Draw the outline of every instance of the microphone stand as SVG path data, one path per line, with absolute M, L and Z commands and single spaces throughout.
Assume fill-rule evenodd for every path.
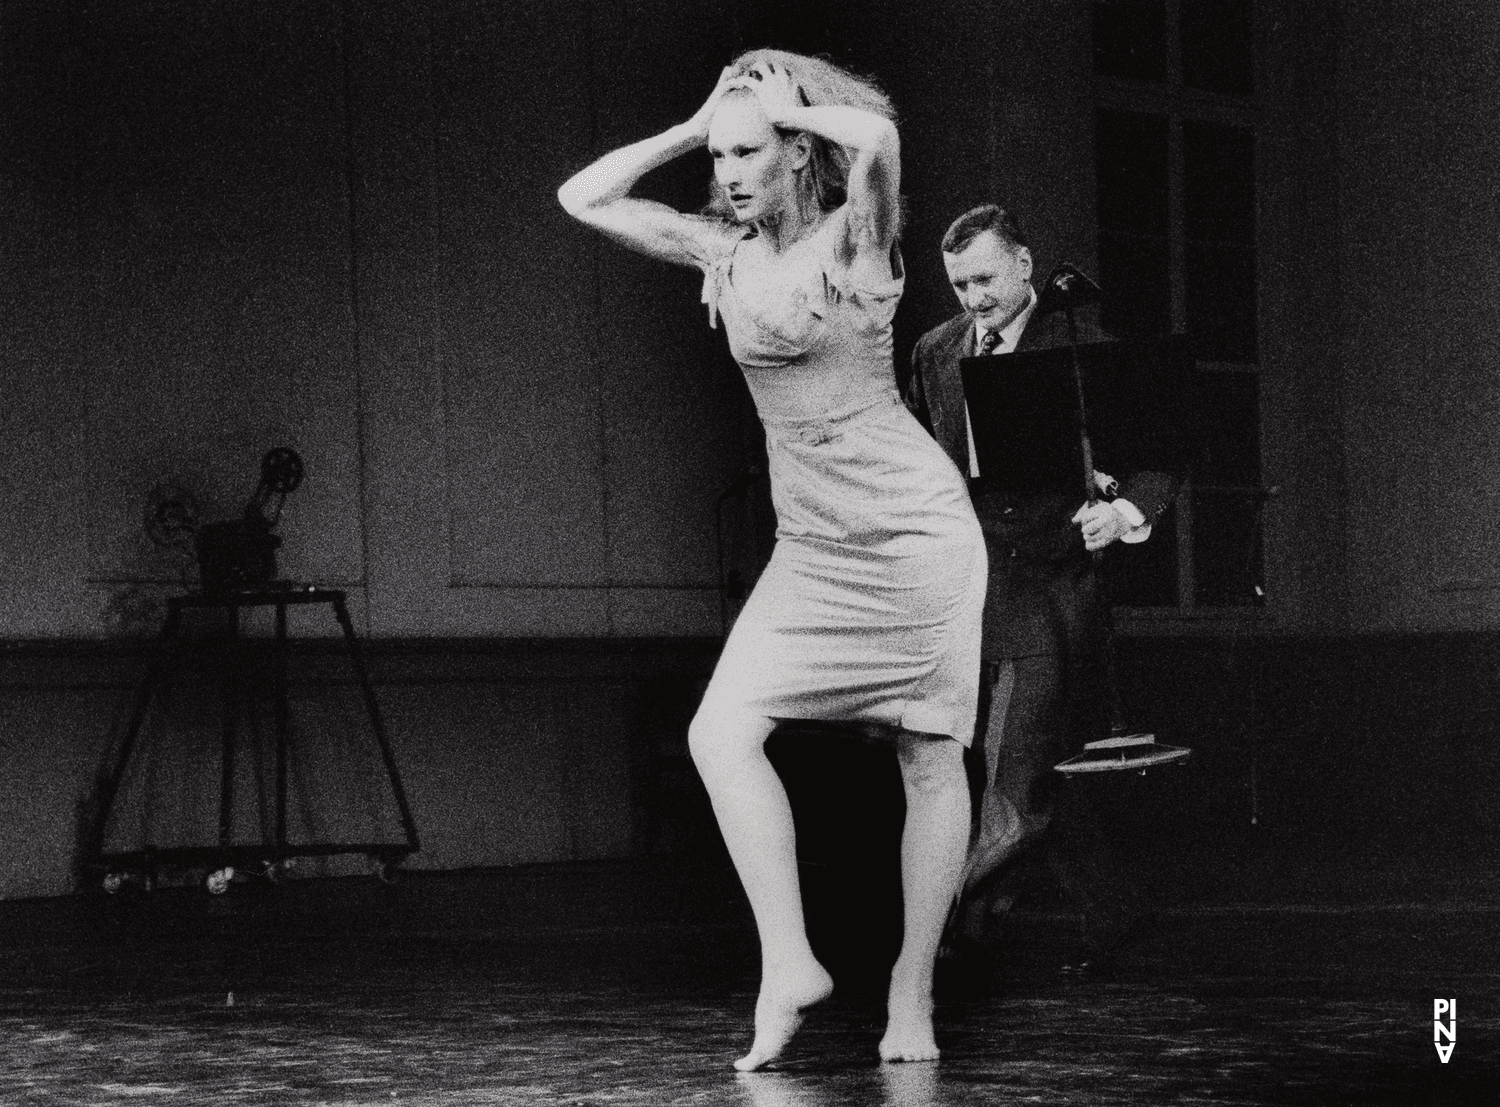
M 1187 748 L 1157 744 L 1155 733 L 1133 732 L 1125 725 L 1116 670 L 1113 613 L 1102 570 L 1103 548 L 1093 551 L 1091 569 L 1095 585 L 1111 719 L 1110 738 L 1084 744 L 1084 752 L 1054 767 L 1065 773 L 1134 769 L 1143 774 L 1149 766 L 1179 762 L 1191 754 Z M 1038 316 L 1063 310 L 1067 322 L 1078 414 L 1086 503 L 1090 507 L 1100 502 L 1089 432 L 1075 309 L 1097 302 L 1103 297 L 1099 286 L 1072 265 L 1066 263 L 1051 272 L 1038 299 Z
M 1072 265 L 1064 264 L 1055 269 L 1048 277 L 1039 296 L 1038 315 L 1043 316 L 1060 310 L 1064 313 L 1067 325 L 1076 398 L 1084 490 L 1086 505 L 1092 507 L 1100 502 L 1099 487 L 1096 479 L 1092 446 L 1088 431 L 1088 420 L 1076 314 L 1078 308 L 1098 302 L 1103 297 L 1099 286 Z M 1122 737 L 1130 733 L 1124 722 L 1116 672 L 1112 605 L 1107 592 L 1102 563 L 1104 549 L 1091 552 L 1091 566 L 1101 617 L 1101 630 L 1109 699 L 1112 737 Z

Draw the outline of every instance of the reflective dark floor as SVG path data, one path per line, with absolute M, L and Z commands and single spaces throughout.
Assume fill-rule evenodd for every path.
M 879 913 L 878 899 L 834 895 L 844 913 L 816 919 L 840 983 L 834 999 L 814 1012 L 778 1071 L 739 1076 L 729 1064 L 748 1044 L 756 965 L 745 906 L 731 875 L 715 860 L 587 864 L 462 874 L 409 874 L 393 887 L 359 878 L 238 884 L 222 897 L 184 886 L 145 894 L 0 904 L 0 1103 L 8 1105 L 179 1104 L 693 1104 L 798 1107 L 829 1105 L 1166 1104 L 1445 1105 L 1500 1103 L 1500 883 L 1491 854 L 1319 857 L 1288 847 L 1178 890 L 1109 976 L 1076 978 L 1058 971 L 1074 952 L 1074 919 L 1044 895 L 1014 914 L 989 977 L 945 971 L 939 1003 L 939 1064 L 880 1065 L 882 939 L 862 940 L 861 913 Z M 1457 998 L 1457 1048 L 1446 1065 L 1434 1051 L 1433 999 Z

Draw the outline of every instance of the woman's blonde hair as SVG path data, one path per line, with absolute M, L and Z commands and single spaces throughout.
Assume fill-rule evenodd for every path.
M 810 106 L 830 105 L 852 107 L 876 113 L 895 122 L 896 114 L 892 100 L 870 79 L 855 75 L 823 58 L 770 49 L 758 49 L 744 52 L 730 64 L 735 75 L 745 74 L 758 62 L 771 62 L 787 72 L 803 102 Z M 811 144 L 811 155 L 803 179 L 804 190 L 821 211 L 830 211 L 845 203 L 851 158 L 843 148 L 817 135 L 807 134 Z M 733 222 L 735 210 L 715 178 L 710 177 L 710 199 L 704 213 Z M 792 132 L 778 128 L 784 137 Z

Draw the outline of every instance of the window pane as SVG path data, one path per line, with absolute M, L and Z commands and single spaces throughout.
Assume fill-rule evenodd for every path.
M 1168 192 L 1168 122 L 1165 117 L 1105 110 L 1100 110 L 1096 117 L 1096 164 L 1098 184 L 1098 215 L 1101 229 L 1115 231 L 1127 231 L 1166 236 L 1169 217 Z
M 1103 560 L 1103 578 L 1106 594 L 1113 605 L 1131 607 L 1174 606 L 1178 605 L 1177 576 L 1176 510 L 1168 510 L 1153 527 L 1150 538 L 1144 543 L 1129 545 L 1117 542 L 1111 545 Z
M 1250 0 L 1184 0 L 1180 8 L 1183 81 L 1188 87 L 1233 95 L 1250 95 L 1254 90 L 1252 5 Z
M 1093 37 L 1094 71 L 1100 75 L 1147 81 L 1164 81 L 1166 74 L 1166 0 L 1093 0 Z
M 1256 262 L 1255 249 L 1237 246 L 1207 246 L 1191 243 L 1187 246 L 1186 301 L 1188 330 L 1196 355 L 1203 360 L 1254 362 L 1258 357 L 1256 328 L 1257 296 L 1255 274 Z
M 1197 428 L 1199 456 L 1194 467 L 1194 479 L 1199 485 L 1222 486 L 1257 486 L 1260 480 L 1258 377 L 1255 373 L 1239 372 L 1201 371 L 1199 375 L 1194 418 Z
M 1252 606 L 1264 602 L 1262 529 L 1259 522 L 1264 500 L 1257 492 L 1242 493 L 1193 491 L 1193 531 L 1195 603 L 1213 606 Z
M 1183 183 L 1185 230 L 1190 239 L 1253 245 L 1255 241 L 1255 194 L 1253 133 L 1248 129 L 1186 120 L 1183 125 L 1184 178 Z
M 1101 327 L 1116 337 L 1167 334 L 1171 332 L 1171 300 L 1168 241 L 1164 238 L 1156 239 L 1133 235 L 1119 235 L 1101 232 L 1099 242 L 1100 271 L 1098 280 L 1104 295 L 1101 317 Z

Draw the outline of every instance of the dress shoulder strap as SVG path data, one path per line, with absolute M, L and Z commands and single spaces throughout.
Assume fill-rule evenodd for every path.
M 735 250 L 752 232 L 746 228 L 738 233 L 732 228 L 726 228 L 725 233 L 708 236 L 708 250 L 702 260 L 704 279 L 700 300 L 707 306 L 710 329 L 716 329 L 719 315 L 719 303 L 729 278 Z

